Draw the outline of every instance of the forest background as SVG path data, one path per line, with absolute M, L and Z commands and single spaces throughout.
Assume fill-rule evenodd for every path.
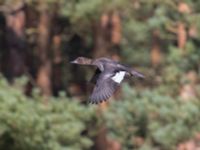
M 200 146 L 200 57 L 200 1 L 192 0 L 109 0 L 0 0 L 0 131 L 0 149 L 15 150 L 85 150 L 97 149 L 102 150 L 128 150 L 132 149 L 143 150 L 197 150 Z M 87 105 L 87 98 L 90 93 L 88 81 L 95 69 L 71 65 L 69 62 L 79 56 L 83 56 L 92 58 L 107 57 L 127 64 L 141 72 L 147 77 L 143 80 L 133 79 L 124 82 L 118 92 L 107 102 L 100 105 Z

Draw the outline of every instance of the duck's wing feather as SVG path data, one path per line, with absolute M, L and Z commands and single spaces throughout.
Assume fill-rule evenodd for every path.
M 143 78 L 145 78 L 145 76 L 141 73 L 133 69 L 130 70 L 131 74 L 132 75 L 136 77 Z
M 131 76 L 139 77 L 140 78 L 145 78 L 145 76 L 141 73 L 130 67 L 126 65 L 123 65 L 118 63 L 117 66 L 120 70 L 123 70 L 129 72 Z
M 117 89 L 119 86 L 125 75 L 125 73 L 124 71 L 120 72 L 114 73 L 110 75 L 104 74 L 102 72 L 97 80 L 96 84 L 90 97 L 90 101 L 91 103 L 95 103 L 97 104 L 104 101 L 108 100 L 113 94 Z
M 118 88 L 119 84 L 111 80 L 105 80 L 101 82 L 98 82 L 94 88 L 92 93 L 90 97 L 90 101 L 91 103 L 95 103 L 97 104 L 104 101 L 108 100 L 113 94 L 116 90 Z
M 90 80 L 89 82 L 95 84 L 96 84 L 97 80 L 99 77 L 101 73 L 101 71 L 97 68 L 94 74 Z

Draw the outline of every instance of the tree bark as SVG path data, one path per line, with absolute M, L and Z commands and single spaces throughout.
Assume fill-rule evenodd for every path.
M 95 22 L 93 27 L 94 29 L 94 54 L 93 54 L 95 58 L 101 57 L 105 56 L 110 55 L 109 52 L 109 51 L 111 44 L 111 29 L 110 31 L 111 26 L 111 22 L 109 14 L 106 14 L 106 13 L 101 16 L 100 22 Z
M 25 13 L 25 4 L 23 3 L 19 3 L 21 4 L 16 6 L 18 7 L 14 7 L 14 6 L 9 9 L 9 11 L 5 12 L 6 26 L 6 44 L 7 50 L 4 57 L 5 59 L 5 61 L 4 62 L 6 67 L 4 69 L 5 74 L 7 78 L 11 81 L 12 81 L 14 77 L 20 76 L 25 72 L 26 68 L 26 49 L 25 30 L 25 20 L 26 22 Z
M 187 40 L 187 35 L 186 26 L 184 22 L 178 22 L 177 32 L 177 36 L 178 46 L 180 49 L 184 50 Z M 181 1 L 179 2 L 177 8 L 178 6 L 178 11 L 182 14 L 187 14 L 191 13 L 191 9 L 187 3 Z
M 151 53 L 151 63 L 153 67 L 155 67 L 159 66 L 160 62 L 161 64 L 162 56 L 160 47 L 159 32 L 160 31 L 154 31 L 153 36 L 152 46 Z
M 50 41 L 50 28 L 51 16 L 47 8 L 46 3 L 41 0 L 40 3 L 41 8 L 39 21 L 38 30 L 38 46 L 37 51 L 39 62 L 39 66 L 37 76 L 37 83 L 38 85 L 41 89 L 43 95 L 48 98 L 52 93 L 51 88 L 51 70 L 52 70 L 50 58 L 50 45 L 49 47 Z
M 111 25 L 112 23 L 111 27 L 112 25 L 111 33 L 111 37 L 112 53 L 111 51 L 112 59 L 113 59 L 117 61 L 120 61 L 121 57 L 120 59 L 120 45 L 122 33 L 121 32 L 121 19 L 118 12 L 116 11 L 114 11 L 111 16 Z
M 187 39 L 187 34 L 185 24 L 183 22 L 179 22 L 178 25 L 178 29 L 177 36 L 178 46 L 179 48 L 184 50 Z
M 113 12 L 112 17 L 112 28 L 111 35 L 112 33 L 111 40 L 114 45 L 119 45 L 121 40 L 121 20 L 119 14 L 117 12 Z
M 61 65 L 62 61 L 61 52 L 60 47 L 61 49 L 61 35 L 59 34 L 57 34 L 53 36 L 53 57 L 54 55 L 53 62 L 53 66 L 54 66 L 52 70 L 52 81 L 53 93 L 56 97 L 58 94 L 58 93 L 62 88 L 62 70 Z
M 25 72 L 26 66 L 26 44 L 24 30 L 25 32 L 25 10 L 24 3 L 20 3 L 19 7 L 10 7 L 10 10 L 6 9 L 4 13 L 5 13 L 6 27 L 6 37 L 5 35 L 6 41 L 6 45 L 7 51 L 5 51 L 3 65 L 4 66 L 3 70 L 7 78 L 11 81 L 13 80 L 13 78 L 21 75 Z
M 53 49 L 53 60 L 52 77 L 52 85 L 53 95 L 58 96 L 60 90 L 61 91 L 63 89 L 62 76 L 62 60 L 61 47 L 62 37 L 61 37 L 63 29 L 63 26 L 60 25 L 59 15 L 58 12 L 60 8 L 59 5 L 59 1 L 56 1 L 52 11 L 53 13 L 53 18 L 52 16 L 53 24 L 54 28 L 53 29 L 52 39 Z

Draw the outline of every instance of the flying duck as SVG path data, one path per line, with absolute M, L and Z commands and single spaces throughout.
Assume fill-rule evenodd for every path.
M 118 62 L 107 58 L 101 57 L 103 58 L 98 58 L 93 60 L 88 58 L 83 57 L 79 57 L 70 63 L 84 65 L 96 66 L 97 68 L 95 72 L 95 73 L 90 81 L 91 83 L 95 84 L 95 86 L 91 95 L 89 99 L 89 102 L 93 104 L 97 104 L 107 100 L 110 98 L 117 89 L 124 78 L 126 76 L 133 76 L 137 77 L 144 78 L 144 75 L 138 72 L 131 68 L 121 64 Z

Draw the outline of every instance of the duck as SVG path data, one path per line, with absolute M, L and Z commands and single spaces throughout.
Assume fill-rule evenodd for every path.
M 103 101 L 107 101 L 114 93 L 119 87 L 125 77 L 130 77 L 130 76 L 142 78 L 145 78 L 145 76 L 141 73 L 132 68 L 117 61 L 104 57 L 93 59 L 84 57 L 80 56 L 82 57 L 78 57 L 74 60 L 70 62 L 71 64 L 82 65 L 91 66 L 95 66 L 96 68 L 96 70 L 93 76 L 90 81 L 90 82 L 94 84 L 94 87 L 92 92 L 89 98 L 89 103 L 96 104 L 102 103 Z

